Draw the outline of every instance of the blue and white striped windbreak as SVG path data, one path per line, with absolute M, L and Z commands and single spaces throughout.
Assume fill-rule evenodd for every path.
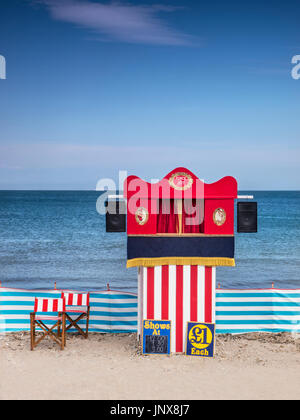
M 216 333 L 220 334 L 227 333 L 231 334 L 263 331 L 272 332 L 300 332 L 300 289 L 242 289 L 216 289 Z M 112 332 L 119 333 L 137 331 L 137 313 L 138 309 L 137 296 L 132 293 L 127 293 L 120 291 L 101 291 L 97 292 L 90 292 L 90 332 L 101 332 L 105 333 Z M 0 288 L 0 333 L 19 331 L 30 331 L 30 319 L 29 314 L 34 310 L 34 297 L 56 298 L 61 296 L 61 290 L 29 290 Z M 82 326 L 86 323 L 83 319 Z
M 137 328 L 137 295 L 118 291 L 102 291 L 100 292 L 90 292 L 90 313 L 89 332 L 136 332 Z M 27 290 L 0 288 L 0 332 L 26 331 L 30 331 L 30 318 L 29 314 L 33 312 L 35 297 L 52 298 L 56 298 L 61 296 L 61 291 L 55 290 Z M 84 326 L 86 321 L 82 320 L 78 324 Z
M 292 290 L 272 289 L 232 290 L 216 289 L 216 333 L 239 333 L 264 331 L 271 332 L 300 332 L 300 289 Z

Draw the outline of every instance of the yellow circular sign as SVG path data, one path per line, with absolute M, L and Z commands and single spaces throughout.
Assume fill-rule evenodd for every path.
M 198 349 L 204 349 L 208 347 L 211 343 L 213 339 L 213 336 L 210 329 L 206 326 L 205 325 L 197 324 L 190 330 L 188 339 L 192 346 Z

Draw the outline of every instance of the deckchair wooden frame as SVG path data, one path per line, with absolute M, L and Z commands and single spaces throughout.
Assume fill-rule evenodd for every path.
M 36 312 L 30 313 L 30 319 L 31 341 L 31 351 L 44 339 L 48 336 L 60 346 L 63 351 L 66 344 L 66 333 L 65 335 L 66 327 L 66 316 L 65 312 L 59 313 L 57 317 L 50 317 L 53 318 L 57 318 L 57 322 L 51 327 L 49 327 L 40 319 L 36 320 Z M 36 339 L 36 326 L 40 327 L 44 333 L 37 341 Z M 57 326 L 57 333 L 54 332 L 54 330 Z
M 80 310 L 69 310 L 69 312 L 67 307 L 65 313 L 66 319 L 69 323 L 68 327 L 67 325 L 65 331 L 67 331 L 74 326 L 82 336 L 86 339 L 88 338 L 89 319 L 90 311 L 90 306 L 87 306 L 87 311 L 84 312 Z M 86 327 L 85 331 L 78 325 L 78 321 L 86 317 Z M 80 314 L 76 319 L 72 319 L 70 315 L 69 316 L 70 313 L 77 314 L 75 313 L 80 313 Z
M 66 305 L 65 309 L 66 319 L 66 324 L 69 323 L 66 327 L 66 331 L 70 330 L 73 326 L 86 340 L 88 337 L 89 320 L 90 312 L 90 292 L 84 293 L 62 292 L 61 298 L 65 300 Z M 85 332 L 78 324 L 78 322 L 86 317 L 86 325 Z M 74 318 L 77 314 L 77 318 L 75 319 L 72 318 L 72 314 Z

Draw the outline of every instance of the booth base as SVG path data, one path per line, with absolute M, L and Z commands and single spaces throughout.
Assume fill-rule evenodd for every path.
M 153 267 L 139 267 L 138 274 L 138 334 L 141 338 L 143 319 L 156 320 L 171 320 L 171 353 L 180 353 L 185 352 L 186 342 L 187 324 L 189 321 L 196 322 L 215 323 L 216 270 L 216 267 L 193 265 L 165 265 Z

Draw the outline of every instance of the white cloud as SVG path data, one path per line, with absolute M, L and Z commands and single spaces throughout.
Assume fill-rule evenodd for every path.
M 130 43 L 138 43 L 160 45 L 169 45 L 178 46 L 191 45 L 194 41 L 193 37 L 178 31 L 172 28 L 163 20 L 158 15 L 163 12 L 168 13 L 175 12 L 181 8 L 161 5 L 134 5 L 127 3 L 113 2 L 106 4 L 80 0 L 39 0 L 39 3 L 46 5 L 54 19 L 72 23 L 89 29 L 103 38 L 110 40 L 120 41 Z

